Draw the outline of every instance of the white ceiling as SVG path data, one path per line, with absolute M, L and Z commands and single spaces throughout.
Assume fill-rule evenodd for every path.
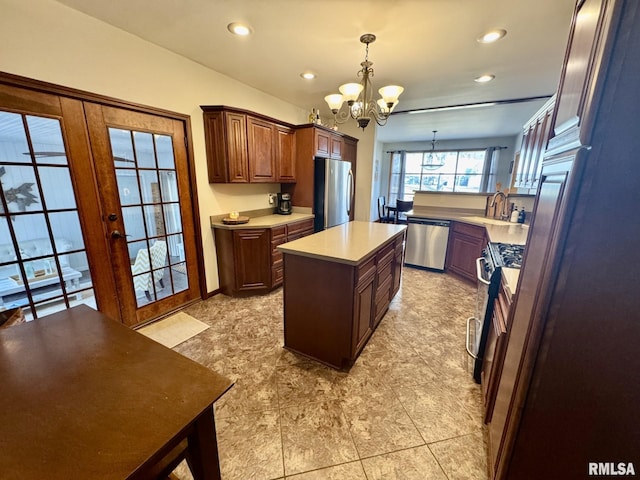
M 308 110 L 316 106 L 324 117 L 330 113 L 323 96 L 336 92 L 340 84 L 355 81 L 366 50 L 358 38 L 364 33 L 374 33 L 378 38 L 368 49 L 375 73 L 373 80 L 375 89 L 388 84 L 400 84 L 406 88 L 395 111 L 549 95 L 556 91 L 575 0 L 163 0 L 57 0 L 63 4 L 113 25 L 265 92 Z M 539 101 L 511 105 L 411 115 L 395 113 L 384 128 L 378 129 L 377 139 L 386 142 L 431 140 L 433 130 L 438 130 L 438 139 L 477 138 L 518 134 L 524 122 L 545 102 Z M 509 33 L 496 44 L 479 44 L 475 38 L 492 28 L 503 28 Z M 227 24 L 237 21 L 248 22 L 255 31 L 250 37 L 236 37 L 227 32 Z M 472 79 L 484 73 L 495 74 L 495 81 L 479 85 Z M 312 70 L 319 76 L 313 81 L 304 80 L 298 75 L 305 70 Z

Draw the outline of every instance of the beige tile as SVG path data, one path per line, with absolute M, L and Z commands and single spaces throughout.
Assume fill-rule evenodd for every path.
M 442 380 L 438 379 L 417 386 L 399 387 L 396 392 L 404 407 L 427 443 L 438 441 L 474 432 L 482 423 L 480 407 L 480 391 L 471 386 L 463 387 L 452 384 L 445 384 Z
M 469 479 L 478 480 L 486 480 L 488 477 L 487 454 L 487 447 L 483 437 L 482 430 L 475 433 L 431 444 L 429 446 L 435 457 L 446 473 L 450 480 L 465 480 Z
M 464 351 L 464 323 L 475 310 L 476 288 L 449 275 L 405 268 L 400 292 L 356 363 L 347 371 L 336 371 L 283 348 L 282 289 L 256 297 L 234 298 L 218 295 L 189 307 L 185 312 L 210 326 L 173 349 L 236 381 L 236 386 L 215 404 L 223 480 L 281 479 L 285 476 L 299 480 L 364 480 L 360 458 L 368 480 L 425 480 L 446 478 L 427 446 L 411 447 L 414 441 L 421 444 L 426 440 L 442 460 L 452 478 L 458 478 L 454 451 L 465 457 L 466 471 L 476 472 L 486 457 L 484 449 L 469 448 L 482 425 L 479 387 L 473 383 Z M 192 479 L 185 464 L 175 471 L 182 480 Z
M 367 480 L 448 480 L 431 452 L 427 446 L 423 446 L 369 458 L 361 460 L 367 476 Z
M 229 416 L 234 416 L 265 411 L 278 411 L 278 401 L 275 371 L 270 374 L 268 373 L 259 372 L 251 374 L 246 374 L 236 379 L 234 386 L 219 400 L 215 403 L 215 412 L 216 418 L 221 418 Z
M 257 414 L 220 418 L 216 422 L 218 446 L 222 479 L 227 480 L 270 480 L 284 476 L 280 427 L 277 412 L 262 412 Z
M 357 460 L 358 456 L 356 448 L 349 431 L 348 425 L 339 403 L 335 401 L 331 402 L 326 401 L 281 409 L 281 422 L 285 472 L 287 476 L 308 471 Z
M 339 465 L 309 472 L 291 476 L 287 476 L 287 480 L 367 480 L 361 463 L 358 461 Z
M 375 370 L 379 378 L 388 386 L 394 388 L 401 386 L 413 385 L 421 383 L 428 379 L 434 378 L 434 374 L 425 361 L 412 349 L 406 344 L 401 348 L 392 348 L 377 344 L 365 349 L 360 357 L 357 361 Z
M 384 389 L 377 392 L 371 391 L 362 396 L 352 396 L 342 400 L 341 404 L 360 457 L 363 458 L 390 452 L 405 448 L 424 445 L 424 441 L 400 402 L 395 396 L 391 390 Z
M 336 399 L 335 385 L 341 374 L 337 371 L 314 361 L 309 360 L 293 364 L 280 364 L 276 370 L 279 403 L 281 407 Z

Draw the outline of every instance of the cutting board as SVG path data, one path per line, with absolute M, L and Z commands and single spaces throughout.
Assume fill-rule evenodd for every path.
M 239 216 L 239 217 L 235 219 L 229 218 L 231 217 L 226 217 L 222 219 L 222 223 L 229 225 L 235 225 L 248 223 L 250 218 L 247 216 Z

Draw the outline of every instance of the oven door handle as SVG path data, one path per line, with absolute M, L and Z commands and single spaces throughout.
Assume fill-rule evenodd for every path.
M 467 319 L 466 336 L 466 350 L 469 356 L 470 356 L 474 359 L 477 359 L 477 355 L 472 352 L 470 348 L 470 325 L 471 321 L 476 321 L 478 320 L 474 317 L 470 317 Z
M 490 282 L 484 279 L 482 276 L 483 269 L 481 263 L 484 259 L 480 257 L 476 259 L 476 266 L 477 280 L 482 283 L 486 285 L 490 285 Z

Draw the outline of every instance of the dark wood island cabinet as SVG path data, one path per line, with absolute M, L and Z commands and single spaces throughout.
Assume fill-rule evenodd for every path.
M 355 360 L 380 322 L 400 285 L 406 226 L 363 222 L 350 222 L 315 234 L 295 242 L 284 244 L 278 248 L 284 253 L 284 333 L 285 347 L 338 369 L 345 367 Z

